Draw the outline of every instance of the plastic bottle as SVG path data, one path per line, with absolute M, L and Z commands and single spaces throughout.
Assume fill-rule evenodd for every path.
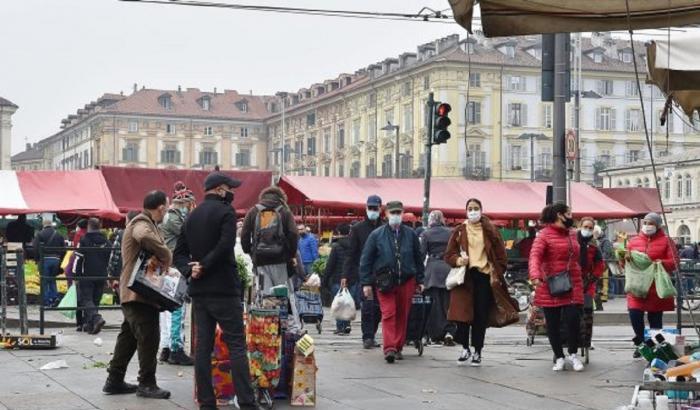
M 638 345 L 638 350 L 642 356 L 649 362 L 650 362 L 656 357 L 654 352 L 656 347 L 654 343 L 651 339 L 647 339 L 643 344 Z
M 658 358 L 654 358 L 651 362 L 650 367 L 653 373 L 661 373 L 665 372 L 668 368 L 668 364 L 664 361 Z
M 658 334 L 654 337 L 658 343 L 654 351 L 656 357 L 660 358 L 666 362 L 678 359 L 678 357 L 675 352 L 672 345 L 668 343 L 665 339 L 662 334 Z
M 656 396 L 656 410 L 669 410 L 669 397 L 665 395 L 658 395 L 660 396 Z
M 687 400 L 689 397 L 689 392 L 681 390 L 667 390 L 665 393 L 669 399 L 674 399 Z M 683 376 L 676 377 L 669 377 L 668 380 L 669 382 L 684 383 L 687 379 Z

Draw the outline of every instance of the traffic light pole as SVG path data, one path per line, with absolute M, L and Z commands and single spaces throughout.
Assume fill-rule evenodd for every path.
M 569 56 L 566 51 L 570 36 L 567 32 L 555 34 L 554 47 L 554 91 L 553 116 L 553 202 L 566 202 L 567 198 L 566 179 L 566 173 L 567 171 L 565 149 L 565 127 L 566 113 L 565 106 L 569 91 L 567 84 L 567 67 Z
M 428 222 L 430 203 L 430 190 L 432 167 L 432 156 L 433 134 L 434 110 L 435 106 L 434 97 L 434 93 L 430 92 L 426 103 L 427 107 L 426 114 L 427 115 L 426 122 L 426 131 L 427 135 L 426 148 L 426 156 L 424 178 L 424 196 L 422 218 L 423 222 L 423 226 L 427 228 Z

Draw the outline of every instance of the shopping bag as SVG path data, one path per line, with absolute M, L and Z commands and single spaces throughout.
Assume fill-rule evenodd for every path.
M 294 370 L 292 384 L 291 405 L 295 407 L 299 406 L 304 407 L 314 407 L 316 404 L 316 376 L 317 368 L 314 355 L 304 356 L 301 352 L 296 351 L 294 357 Z
M 658 262 L 653 264 L 655 271 L 655 280 L 656 291 L 658 296 L 663 299 L 672 297 L 676 296 L 676 289 L 672 281 L 670 275 L 666 271 L 661 263 Z
M 61 300 L 58 306 L 60 308 L 77 308 L 77 297 L 76 284 L 72 284 L 68 289 L 65 295 Z M 74 319 L 76 314 L 75 310 L 68 310 L 59 312 L 69 319 Z
M 461 266 L 457 267 L 451 269 L 446 279 L 446 289 L 451 290 L 456 287 L 464 284 L 466 275 L 466 266 Z
M 347 288 L 341 288 L 333 300 L 331 307 L 331 315 L 335 320 L 346 321 L 351 321 L 355 319 L 356 315 L 356 308 L 354 300 L 352 296 Z
M 138 294 L 147 300 L 156 304 L 165 310 L 172 311 L 176 310 L 182 306 L 186 298 L 187 290 L 187 285 L 186 281 L 175 268 L 170 268 L 167 272 L 163 271 L 161 264 L 156 258 L 143 251 L 142 250 L 133 270 L 127 286 L 131 290 Z
M 65 271 L 66 269 L 69 265 L 72 258 L 73 258 L 74 252 L 73 250 L 68 250 L 64 256 L 60 265 L 60 268 Z
M 649 290 L 655 278 L 655 271 L 650 260 L 647 255 L 637 251 L 632 251 L 630 255 L 630 259 L 625 265 L 625 292 L 637 297 L 646 298 Z

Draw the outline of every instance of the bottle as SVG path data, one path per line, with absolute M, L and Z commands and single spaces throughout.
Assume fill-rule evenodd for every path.
M 656 410 L 669 410 L 669 397 L 665 395 L 658 395 L 660 396 L 656 396 Z
M 669 390 L 665 392 L 668 398 L 671 399 L 687 400 L 689 397 L 689 391 L 679 390 Z M 669 377 L 668 381 L 675 383 L 684 383 L 687 379 L 683 376 L 676 377 Z
M 655 357 L 655 347 L 656 347 L 654 343 L 651 339 L 647 339 L 644 343 L 640 344 L 638 348 L 639 353 L 650 363 Z
M 655 358 L 651 361 L 650 368 L 653 373 L 661 373 L 665 372 L 668 368 L 669 367 L 667 363 L 659 358 Z
M 656 357 L 658 357 L 667 362 L 671 360 L 675 360 L 679 358 L 678 357 L 675 352 L 672 345 L 669 344 L 665 339 L 662 334 L 658 334 L 654 337 L 658 343 L 654 352 Z

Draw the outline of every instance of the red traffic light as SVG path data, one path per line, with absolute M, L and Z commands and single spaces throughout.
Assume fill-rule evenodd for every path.
M 436 111 L 436 115 L 442 117 L 443 117 L 447 116 L 450 111 L 451 113 L 451 107 L 450 105 L 446 103 L 442 103 L 437 107 Z

